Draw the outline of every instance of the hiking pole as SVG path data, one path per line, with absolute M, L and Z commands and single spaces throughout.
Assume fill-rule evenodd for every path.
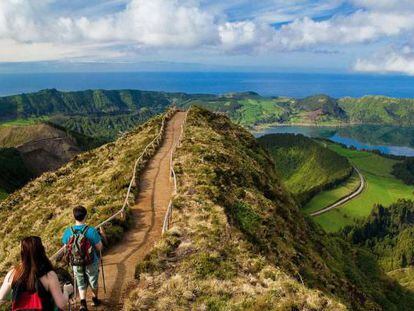
M 103 260 L 102 251 L 100 251 L 100 261 L 101 263 L 102 277 L 104 290 L 105 296 L 107 292 L 106 289 L 105 277 L 104 268 Z
M 74 299 L 75 309 L 77 306 L 77 281 L 75 273 L 74 267 L 72 266 L 74 278 Z
M 73 295 L 68 295 L 68 310 L 71 311 L 72 309 L 72 297 L 71 296 Z

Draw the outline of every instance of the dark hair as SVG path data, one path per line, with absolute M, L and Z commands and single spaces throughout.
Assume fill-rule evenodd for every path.
M 81 206 L 78 206 L 73 209 L 73 213 L 75 220 L 80 221 L 81 221 L 85 220 L 87 213 L 87 211 L 85 207 Z
M 12 286 L 19 282 L 25 285 L 25 288 L 29 291 L 36 291 L 36 279 L 40 270 L 45 271 L 49 271 L 53 270 L 53 266 L 46 254 L 45 249 L 43 245 L 40 237 L 34 236 L 30 236 L 25 238 L 21 241 L 21 261 L 20 265 L 16 267 L 12 282 Z

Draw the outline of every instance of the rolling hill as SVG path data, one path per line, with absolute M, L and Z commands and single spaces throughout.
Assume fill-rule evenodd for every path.
M 193 105 L 200 105 L 214 111 L 225 113 L 235 122 L 249 128 L 277 123 L 284 124 L 307 124 L 328 125 L 351 124 L 373 124 L 414 126 L 414 99 L 402 99 L 379 96 L 366 96 L 359 98 L 346 97 L 337 99 L 324 95 L 316 95 L 301 99 L 282 97 L 263 97 L 254 92 L 232 93 L 222 95 L 173 93 L 132 90 L 89 90 L 73 92 L 64 92 L 53 89 L 48 89 L 34 93 L 0 97 L 0 122 L 31 122 L 40 118 L 47 119 L 74 131 L 90 136 L 99 137 L 107 140 L 112 140 L 122 131 L 126 131 L 143 122 L 152 116 L 163 111 L 173 103 L 181 107 L 189 107 Z
M 227 117 L 214 114 L 199 108 L 191 108 L 187 121 L 182 146 L 176 151 L 175 164 L 178 181 L 178 194 L 173 203 L 173 226 L 145 259 L 137 265 L 136 274 L 138 283 L 125 302 L 125 310 L 169 310 L 173 305 L 175 309 L 230 310 L 398 310 L 411 306 L 413 297 L 390 279 L 379 269 L 373 257 L 367 252 L 351 245 L 340 238 L 328 236 L 309 219 L 304 217 L 280 181 L 272 159 L 250 133 L 231 123 Z
M 33 123 L 38 119 L 48 121 L 72 131 L 108 142 L 116 138 L 120 133 L 131 129 L 153 116 L 162 112 L 173 103 L 184 100 L 186 95 L 179 93 L 152 92 L 135 90 L 89 90 L 73 92 L 64 92 L 53 89 L 48 89 L 33 93 L 0 97 L 0 122 L 13 125 L 16 121 Z
M 0 98 L 0 105 L 1 119 L 5 121 L 16 119 L 60 114 L 67 115 L 83 115 L 139 112 L 141 108 L 146 107 L 153 110 L 162 109 L 171 104 L 171 97 L 167 93 L 132 90 L 109 91 L 105 90 L 90 90 L 74 92 L 62 92 L 55 89 L 47 89 L 34 93 L 15 95 Z
M 260 137 L 258 140 L 261 145 L 268 149 L 274 160 L 276 168 L 285 184 L 286 188 L 290 191 L 300 204 L 304 204 L 312 198 L 316 194 L 324 190 L 334 187 L 349 177 L 352 173 L 353 169 L 348 160 L 327 148 L 322 144 L 302 135 L 286 134 L 272 134 Z
M 297 112 L 297 116 L 294 117 L 300 122 L 307 123 L 316 123 L 343 122 L 347 122 L 347 117 L 346 113 L 339 105 L 336 99 L 330 97 L 325 95 L 316 95 L 294 101 L 292 105 Z
M 339 106 L 345 111 L 350 122 L 354 123 L 377 124 L 390 124 L 410 126 L 414 125 L 414 99 L 400 99 L 381 96 L 365 96 L 360 98 L 354 98 L 346 97 L 338 100 Z
M 186 100 L 183 105 L 188 106 L 194 104 L 203 106 L 215 111 L 225 113 L 235 122 L 249 128 L 278 123 L 283 124 L 333 125 L 356 124 L 373 124 L 405 126 L 414 126 L 414 99 L 403 99 L 375 96 L 367 96 L 360 98 L 347 98 L 335 99 L 325 95 L 316 95 L 301 99 L 278 97 L 267 98 L 251 92 L 237 95 L 205 96 L 203 98 L 195 96 Z

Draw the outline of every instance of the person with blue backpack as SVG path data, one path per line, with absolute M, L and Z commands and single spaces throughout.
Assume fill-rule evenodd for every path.
M 90 286 L 92 291 L 92 305 L 97 307 L 100 303 L 98 296 L 99 262 L 99 254 L 103 247 L 102 239 L 96 228 L 86 225 L 87 212 L 86 208 L 82 206 L 78 206 L 73 209 L 73 215 L 75 219 L 75 225 L 70 227 L 65 230 L 62 238 L 62 242 L 65 246 L 65 258 L 68 264 L 73 267 L 74 275 L 79 292 L 80 300 L 80 307 L 79 311 L 87 311 L 86 295 L 88 286 Z

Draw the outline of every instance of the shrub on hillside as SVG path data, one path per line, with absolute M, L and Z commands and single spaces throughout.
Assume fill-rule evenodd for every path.
M 392 174 L 403 181 L 405 184 L 412 185 L 414 184 L 414 158 L 406 158 L 404 161 L 397 163 L 393 166 Z

